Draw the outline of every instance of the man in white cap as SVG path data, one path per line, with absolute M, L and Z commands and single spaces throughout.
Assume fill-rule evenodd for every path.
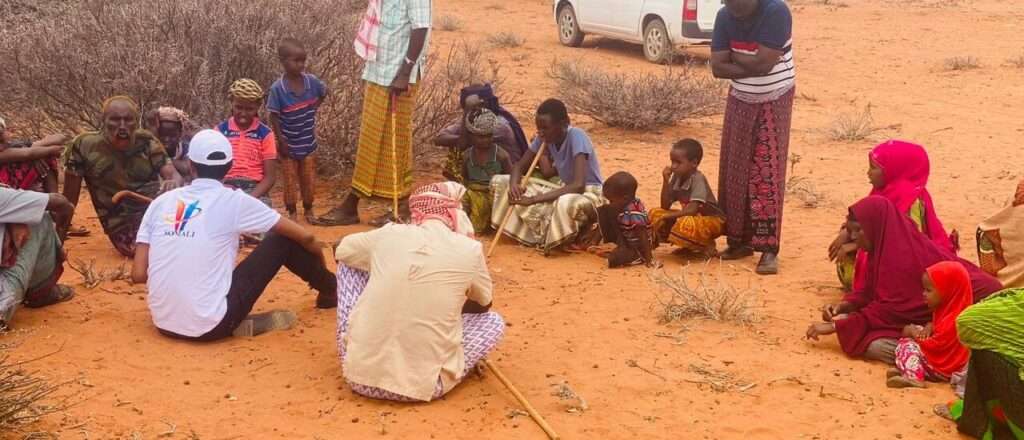
M 138 235 L 132 278 L 137 283 L 147 282 L 149 307 L 156 327 L 165 335 L 177 338 L 204 341 L 216 340 L 230 336 L 252 336 L 273 330 L 290 328 L 296 318 L 291 311 L 279 310 L 250 315 L 253 305 L 283 265 L 319 292 L 316 302 L 318 308 L 336 307 L 336 278 L 326 267 L 320 244 L 313 234 L 244 192 L 225 188 L 221 181 L 232 166 L 232 148 L 227 138 L 215 130 L 204 130 L 193 136 L 188 153 L 189 165 L 195 178 L 190 185 L 164 193 L 152 202 L 145 213 Z M 238 267 L 233 267 L 238 251 L 239 236 L 244 233 L 268 233 L 267 237 Z

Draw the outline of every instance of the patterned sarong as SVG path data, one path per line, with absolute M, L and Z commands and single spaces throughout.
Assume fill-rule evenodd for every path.
M 464 197 L 463 202 L 464 209 L 472 223 L 476 234 L 483 234 L 489 230 L 491 221 L 493 200 L 489 185 L 477 183 L 467 183 L 467 191 Z
M 290 210 L 296 208 L 297 200 L 297 193 L 300 193 L 304 208 L 308 209 L 313 206 L 315 189 L 315 175 L 316 171 L 315 162 L 315 153 L 307 156 L 302 159 L 285 158 L 281 160 L 282 165 L 283 195 L 286 208 Z
M 719 178 L 720 204 L 726 215 L 726 232 L 731 246 L 748 245 L 761 252 L 778 252 L 780 243 L 787 162 L 793 100 L 795 89 L 791 89 L 776 100 L 763 103 L 747 103 L 730 94 L 727 103 L 723 127 Z
M 675 219 L 671 226 L 666 225 L 664 216 L 673 211 L 660 208 L 653 208 L 649 214 L 653 230 L 658 236 L 659 241 L 666 239 L 670 243 L 683 249 L 702 252 L 715 245 L 715 240 L 723 234 L 725 225 L 725 220 L 717 216 L 686 216 Z M 662 234 L 665 227 L 669 227 L 667 237 Z
M 597 220 L 597 208 L 607 203 L 602 194 L 602 187 L 598 185 L 588 185 L 582 194 L 564 194 L 557 201 L 526 206 L 515 206 L 511 217 L 504 230 L 504 234 L 528 246 L 540 248 L 547 254 L 550 250 L 575 239 L 584 225 L 591 224 Z M 496 175 L 491 181 L 491 189 L 494 199 L 491 215 L 491 226 L 497 230 L 509 209 L 508 197 L 509 175 Z M 524 195 L 528 197 L 549 192 L 561 187 L 563 185 L 536 178 L 530 178 Z
M 389 111 L 390 103 L 390 93 L 389 88 L 366 82 L 359 138 L 352 184 L 353 191 L 362 198 L 375 197 L 390 199 L 397 193 L 399 197 L 407 197 L 412 185 L 412 116 L 415 105 L 417 85 L 411 85 L 409 90 L 396 99 L 397 112 L 395 116 L 396 134 L 396 145 L 392 146 L 392 116 Z M 396 173 L 399 181 L 393 179 Z
M 463 338 L 462 345 L 464 352 L 465 366 L 461 376 L 463 378 L 497 345 L 504 333 L 505 324 L 501 316 L 493 311 L 479 314 L 462 314 L 463 326 Z M 346 354 L 345 335 L 348 329 L 348 317 L 369 280 L 369 273 L 339 264 L 337 275 L 338 300 L 337 311 L 338 320 L 337 337 L 339 356 L 343 365 Z M 355 393 L 371 398 L 407 402 L 417 402 L 418 400 L 378 388 L 350 382 L 346 377 L 346 382 Z M 439 375 L 432 400 L 440 398 L 443 394 L 443 385 Z

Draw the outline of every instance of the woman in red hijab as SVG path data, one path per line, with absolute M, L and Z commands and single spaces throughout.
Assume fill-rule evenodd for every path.
M 922 279 L 925 303 L 933 311 L 931 323 L 925 326 L 910 324 L 903 329 L 903 337 L 898 341 L 895 351 L 896 368 L 890 369 L 887 375 L 887 385 L 892 388 L 923 387 L 926 379 L 937 381 L 948 381 L 953 374 L 966 368 L 970 352 L 958 339 L 956 321 L 961 312 L 973 304 L 972 286 L 969 273 L 961 263 L 952 261 L 944 261 L 929 267 Z
M 869 195 L 877 195 L 887 198 L 895 205 L 899 212 L 911 219 L 919 230 L 931 239 L 937 246 L 956 253 L 955 236 L 948 235 L 937 215 L 931 197 L 926 187 L 930 172 L 930 163 L 926 150 L 921 145 L 899 140 L 890 140 L 876 146 L 869 154 L 869 167 L 867 175 L 872 186 L 872 190 Z M 830 259 L 837 262 L 837 269 L 840 280 L 846 290 L 851 291 L 860 288 L 866 280 L 865 274 L 867 259 L 864 251 L 858 251 L 850 235 L 848 228 L 844 224 L 839 234 L 830 247 Z
M 938 246 L 918 230 L 913 222 L 901 213 L 893 202 L 884 196 L 872 195 L 851 206 L 847 226 L 859 250 L 865 251 L 867 259 L 864 284 L 845 296 L 841 303 L 824 307 L 823 318 L 825 322 L 811 325 L 807 332 L 807 337 L 815 340 L 821 335 L 836 333 L 842 348 L 849 356 L 880 360 L 893 364 L 897 339 L 902 336 L 904 327 L 910 324 L 924 325 L 932 318 L 924 299 L 921 278 L 928 267 L 944 261 L 960 262 L 968 272 L 973 288 L 973 302 L 1002 289 L 1000 282 L 969 262 L 958 257 L 951 251 Z

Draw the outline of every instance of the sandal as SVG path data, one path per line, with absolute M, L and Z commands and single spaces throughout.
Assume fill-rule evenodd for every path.
M 39 308 L 48 306 L 62 302 L 68 301 L 74 297 L 75 293 L 74 289 L 69 286 L 57 284 L 45 294 L 34 298 L 24 300 L 23 303 L 27 308 Z
M 293 312 L 286 310 L 272 310 L 272 311 L 248 315 L 231 334 L 236 337 L 250 337 L 276 330 L 285 330 L 290 329 L 297 320 L 297 316 Z
M 92 233 L 88 229 L 83 226 L 75 227 L 69 228 L 67 235 L 69 237 L 88 237 Z
M 359 224 L 360 222 L 358 215 L 352 215 L 344 214 L 341 209 L 336 207 L 331 210 L 326 214 L 319 217 L 313 217 L 309 224 L 319 226 L 343 226 Z M 307 221 L 312 213 L 310 212 L 307 216 Z
M 390 211 L 369 221 L 368 224 L 376 228 L 382 227 L 390 223 L 408 223 L 408 220 L 403 218 L 396 218 Z

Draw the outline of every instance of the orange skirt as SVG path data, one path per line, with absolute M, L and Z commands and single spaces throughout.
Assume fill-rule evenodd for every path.
M 655 236 L 661 241 L 666 241 L 681 248 L 699 251 L 703 251 L 714 245 L 716 239 L 723 235 L 725 223 L 723 218 L 716 216 L 705 216 L 701 215 L 691 216 L 686 216 L 675 219 L 671 226 L 667 226 L 667 222 L 672 222 L 673 220 L 664 218 L 666 215 L 677 211 L 658 208 L 649 211 L 649 216 Z

